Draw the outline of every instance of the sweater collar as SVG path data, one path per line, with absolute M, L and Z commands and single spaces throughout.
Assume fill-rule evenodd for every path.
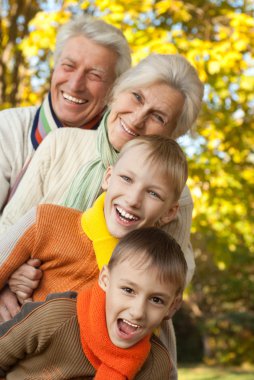
M 108 263 L 114 249 L 118 242 L 118 239 L 112 236 L 109 232 L 106 223 L 104 213 L 104 205 L 105 197 L 106 193 L 104 191 L 97 199 L 94 203 L 92 207 L 83 213 L 81 219 L 81 225 L 83 230 L 88 237 L 93 243 L 93 245 L 99 270 Z

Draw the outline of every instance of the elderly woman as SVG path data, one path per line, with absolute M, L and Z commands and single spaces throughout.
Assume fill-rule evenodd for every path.
M 45 202 L 66 205 L 84 210 L 90 206 L 99 194 L 103 175 L 108 165 L 112 165 L 115 161 L 118 153 L 126 142 L 140 135 L 165 135 L 176 138 L 186 133 L 196 119 L 200 110 L 203 93 L 203 86 L 199 79 L 195 70 L 184 57 L 177 55 L 150 55 L 135 67 L 128 70 L 117 80 L 108 103 L 110 108 L 105 114 L 98 130 L 81 130 L 66 128 L 53 132 L 42 142 L 16 192 L 4 211 L 1 221 L 1 233 L 34 205 Z M 193 203 L 187 186 L 180 199 L 178 218 L 165 227 L 166 231 L 173 235 L 183 249 L 188 265 L 188 282 L 192 278 L 195 264 L 190 244 L 190 231 Z M 175 343 L 169 340 L 175 337 L 167 331 L 170 324 L 163 328 L 163 340 L 174 355 Z M 17 276 L 26 274 L 29 269 L 29 265 L 21 268 Z M 28 294 L 25 286 L 24 293 L 26 298 Z M 10 281 L 10 285 L 15 283 L 15 275 L 14 280 Z

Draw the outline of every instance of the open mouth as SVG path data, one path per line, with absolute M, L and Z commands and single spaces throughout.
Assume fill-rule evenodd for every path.
M 139 218 L 135 215 L 131 214 L 127 212 L 122 208 L 118 206 L 115 207 L 116 211 L 116 212 L 120 219 L 125 222 L 130 222 L 137 221 L 141 218 Z
M 131 322 L 126 320 L 127 319 L 118 319 L 117 322 L 118 328 L 121 333 L 127 337 L 131 337 L 135 334 L 139 333 L 142 327 L 142 326 L 132 323 Z
M 120 123 L 125 132 L 131 135 L 131 136 L 138 137 L 139 135 L 127 127 L 127 126 L 122 119 L 120 119 Z
M 63 98 L 74 104 L 82 104 L 87 103 L 87 100 L 83 99 L 80 99 L 72 96 L 64 92 L 62 92 Z

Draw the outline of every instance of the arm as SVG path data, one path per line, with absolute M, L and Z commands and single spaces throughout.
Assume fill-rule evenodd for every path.
M 36 151 L 26 171 L 15 192 L 3 210 L 0 220 L 0 236 L 1 236 L 27 212 L 33 207 L 38 205 L 42 201 L 44 194 L 44 184 L 46 176 L 49 170 L 50 163 L 52 159 L 50 145 L 51 147 L 51 140 L 49 137 L 51 134 L 45 138 Z
M 13 272 L 29 259 L 32 253 L 34 244 L 35 234 L 35 229 L 36 209 L 34 208 L 29 212 L 5 234 L 4 238 L 0 242 L 0 290 L 4 286 Z
M 62 298 L 41 302 L 34 302 L 24 305 L 20 313 L 13 319 L 0 325 L 0 376 L 4 376 L 12 366 L 22 361 L 26 364 L 24 368 L 38 364 L 45 366 L 48 363 L 43 364 L 42 358 L 37 362 L 31 362 L 31 357 L 36 357 L 41 355 L 46 359 L 45 351 L 50 350 L 50 344 L 53 334 L 75 315 L 76 305 L 75 301 Z M 61 344 L 61 333 L 58 344 Z M 26 355 L 29 355 L 28 361 L 26 362 Z
M 189 188 L 186 185 L 185 187 L 179 201 L 179 208 L 176 219 L 161 228 L 174 237 L 181 247 L 185 256 L 188 268 L 187 277 L 186 283 L 189 284 L 193 276 L 195 268 L 195 262 L 194 255 L 190 241 L 190 235 L 192 220 L 193 203 L 191 195 Z
M 13 185 L 25 162 L 28 158 L 32 156 L 34 150 L 30 141 L 30 129 L 32 125 L 35 113 L 37 108 L 35 107 L 24 107 L 12 109 L 4 110 L 0 112 L 0 216 L 3 210 L 5 202 L 11 186 Z

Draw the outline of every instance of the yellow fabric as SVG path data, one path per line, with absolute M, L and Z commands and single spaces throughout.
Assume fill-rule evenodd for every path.
M 105 192 L 99 196 L 92 207 L 83 213 L 81 219 L 81 226 L 85 233 L 88 237 L 93 243 L 96 259 L 100 271 L 103 266 L 107 264 L 111 256 L 114 249 L 118 242 L 118 239 L 112 236 L 109 232 L 107 227 L 105 218 L 104 213 L 104 205 L 105 197 L 106 193 Z

